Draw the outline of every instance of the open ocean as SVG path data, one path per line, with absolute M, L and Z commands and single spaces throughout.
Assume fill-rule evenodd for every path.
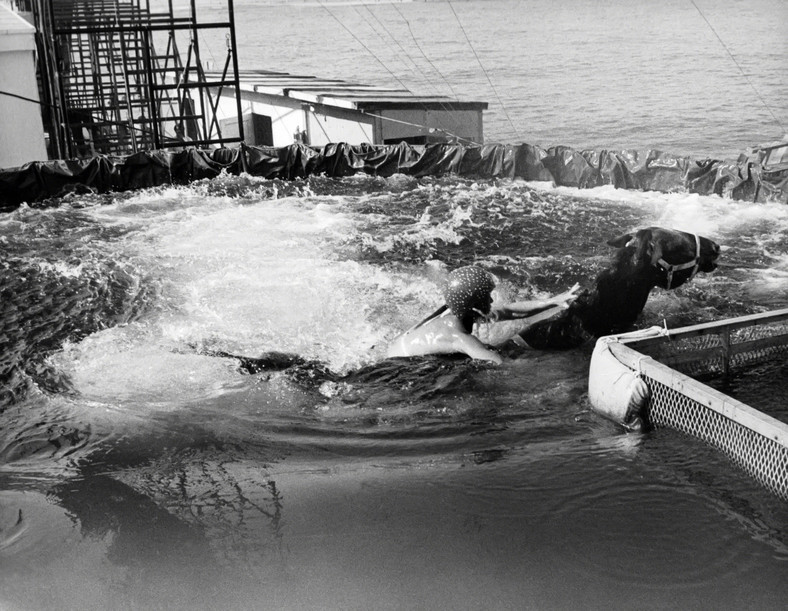
M 654 290 L 639 324 L 680 326 L 788 307 L 788 206 L 685 193 L 631 192 L 609 186 L 580 190 L 539 183 L 459 177 L 357 176 L 286 181 L 224 175 L 214 180 L 121 193 L 72 195 L 0 216 L 0 360 L 5 377 L 0 393 L 0 610 L 300 609 L 784 609 L 788 594 L 788 506 L 702 442 L 666 429 L 631 435 L 589 410 L 587 387 L 591 344 L 570 351 L 528 351 L 498 367 L 456 358 L 384 360 L 386 342 L 441 304 L 440 286 L 450 269 L 475 262 L 497 274 L 508 297 L 535 298 L 591 283 L 612 252 L 605 241 L 640 227 L 656 225 L 696 232 L 721 244 L 720 267 L 674 291 Z M 235 1 L 241 67 L 345 79 L 490 102 L 485 118 L 486 141 L 600 149 L 648 149 L 702 157 L 733 158 L 753 144 L 783 137 L 788 120 L 788 4 L 783 0 L 494 1 L 337 3 L 240 1 Z M 267 351 L 291 352 L 331 370 L 307 367 L 250 374 L 216 352 L 255 356 Z M 788 361 L 777 361 L 724 387 L 759 389 L 758 377 L 784 379 Z M 753 393 L 754 406 L 788 420 L 784 393 Z M 225 54 L 223 39 L 202 54 L 220 66 Z M 206 21 L 225 3 L 212 0 L 197 3 Z
M 781 0 L 597 0 L 469 0 L 414 2 L 266 2 L 235 0 L 239 63 L 245 69 L 256 68 L 387 86 L 405 86 L 415 93 L 448 95 L 464 100 L 487 101 L 490 106 L 484 117 L 486 142 L 527 143 L 542 146 L 564 145 L 582 149 L 657 149 L 674 154 L 716 158 L 735 157 L 749 146 L 781 138 L 788 130 L 788 35 L 788 3 Z M 203 52 L 203 58 L 221 67 L 225 51 L 223 39 Z M 205 18 L 213 16 L 210 6 L 225 7 L 221 0 L 206 2 Z

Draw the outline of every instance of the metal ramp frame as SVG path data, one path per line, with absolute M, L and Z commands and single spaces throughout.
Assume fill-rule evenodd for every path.
M 96 154 L 124 155 L 144 150 L 192 146 L 222 146 L 243 141 L 240 96 L 236 98 L 240 130 L 238 136 L 224 137 L 213 113 L 216 107 L 211 88 L 231 86 L 238 92 L 238 64 L 236 51 L 233 0 L 227 0 L 227 20 L 201 23 L 197 17 L 196 0 L 190 0 L 187 15 L 175 16 L 172 0 L 167 1 L 167 11 L 153 12 L 148 0 L 35 0 L 34 13 L 38 31 L 40 80 L 49 111 L 51 154 L 60 158 L 89 157 Z M 225 30 L 227 57 L 221 78 L 210 81 L 206 79 L 200 54 L 200 41 L 207 30 Z M 179 48 L 179 42 L 187 48 L 184 58 Z

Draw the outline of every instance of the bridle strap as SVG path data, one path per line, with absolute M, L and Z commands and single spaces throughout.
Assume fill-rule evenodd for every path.
M 700 260 L 700 254 L 701 246 L 699 237 L 695 234 L 692 234 L 696 245 L 696 252 L 694 260 L 688 262 L 683 264 L 675 265 L 671 265 L 661 258 L 657 261 L 657 265 L 663 269 L 667 275 L 667 289 L 671 289 L 674 272 L 682 271 L 691 268 L 693 269 L 687 281 L 692 280 L 698 271 Z

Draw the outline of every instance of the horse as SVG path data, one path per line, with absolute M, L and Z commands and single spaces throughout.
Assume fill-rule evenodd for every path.
M 699 272 L 707 273 L 716 269 L 721 246 L 708 238 L 683 231 L 652 226 L 618 236 L 606 243 L 617 249 L 613 254 L 607 267 L 598 274 L 592 287 L 583 289 L 567 309 L 551 319 L 537 323 L 521 331 L 518 335 L 532 348 L 543 350 L 558 350 L 575 348 L 596 337 L 632 330 L 645 305 L 652 290 L 656 287 L 673 290 L 689 282 Z

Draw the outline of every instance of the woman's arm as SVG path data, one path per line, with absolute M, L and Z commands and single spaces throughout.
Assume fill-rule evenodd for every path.
M 533 316 L 551 308 L 558 306 L 565 308 L 578 296 L 579 285 L 575 284 L 570 290 L 546 300 L 542 300 L 511 302 L 495 308 L 491 311 L 490 316 L 491 322 L 527 318 Z
M 475 359 L 490 361 L 498 365 L 502 364 L 503 360 L 500 354 L 491 350 L 486 346 L 475 336 L 468 334 L 459 334 L 454 338 L 453 347 L 455 351 L 466 354 Z

